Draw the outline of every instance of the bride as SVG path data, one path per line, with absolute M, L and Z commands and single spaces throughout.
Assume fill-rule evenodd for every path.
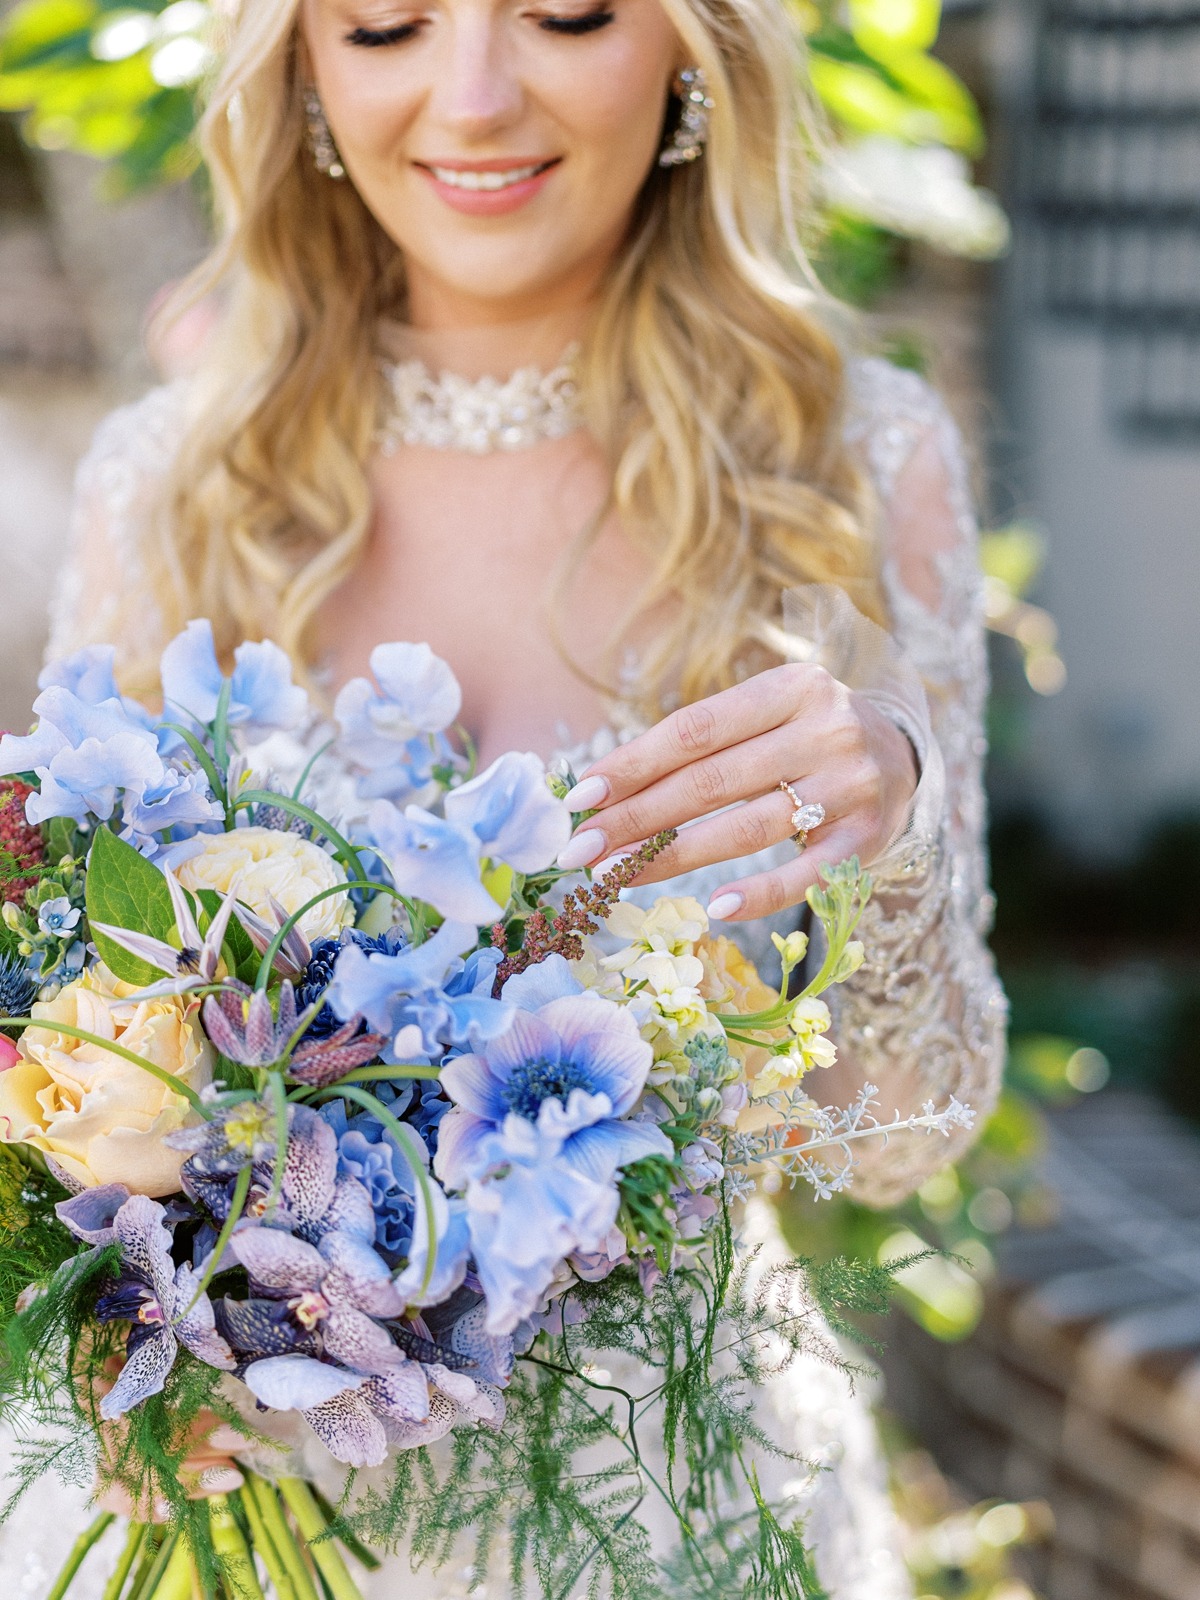
M 566 847 L 563 865 L 598 863 L 662 828 L 692 823 L 646 878 L 672 879 L 760 955 L 769 928 L 793 926 L 822 865 L 858 853 L 878 887 L 863 928 L 868 962 L 839 995 L 842 1059 L 823 1082 L 832 1101 L 876 1083 L 884 1119 L 953 1092 L 986 1117 L 1000 1073 L 1004 1007 L 983 942 L 989 911 L 981 846 L 984 662 L 974 527 L 958 436 L 924 383 L 877 360 L 846 360 L 796 234 L 808 141 L 803 67 L 783 0 L 241 0 L 203 124 L 221 242 L 187 293 L 216 296 L 220 316 L 195 374 L 108 418 L 80 472 L 75 548 L 57 602 L 52 653 L 117 640 L 127 687 L 146 689 L 163 642 L 195 615 L 213 619 L 219 646 L 268 635 L 308 664 L 314 683 L 332 695 L 385 639 L 425 640 L 454 667 L 483 762 L 507 747 L 569 753 L 580 781 L 572 807 L 595 812 Z M 833 1600 L 893 1600 L 907 1589 L 865 1402 L 835 1370 L 804 1363 L 762 1399 L 787 1443 L 813 1465 L 791 1488 Z M 891 1205 L 957 1152 L 954 1145 L 909 1133 L 877 1149 L 855 1179 L 860 1200 Z M 843 638 L 877 644 L 805 661 L 781 621 L 832 613 Z M 372 1594 L 508 1593 L 389 1562 Z M 6 1572 L 38 1549 L 39 1531 L 15 1526 L 0 1537 Z

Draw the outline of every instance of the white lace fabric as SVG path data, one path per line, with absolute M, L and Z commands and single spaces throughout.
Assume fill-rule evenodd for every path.
M 985 1120 L 998 1093 L 1003 1057 L 1005 1006 L 985 940 L 991 916 L 984 849 L 983 712 L 987 684 L 977 534 L 961 440 L 941 401 L 921 379 L 878 359 L 854 363 L 849 438 L 861 451 L 879 499 L 882 576 L 901 670 L 881 691 L 879 703 L 914 741 L 923 771 L 907 826 L 872 869 L 877 889 L 860 927 L 868 958 L 855 978 L 834 993 L 834 1037 L 861 1080 L 880 1085 L 886 1108 L 907 1114 L 955 1093 Z M 771 1382 L 762 1400 L 789 1444 L 815 1466 L 789 1487 L 816 1547 L 818 1569 L 834 1600 L 902 1600 L 910 1594 L 866 1399 L 835 1368 L 804 1356 L 790 1372 Z M 138 597 L 141 654 L 153 649 L 159 624 L 152 598 L 139 583 L 148 506 L 179 436 L 187 395 L 177 386 L 156 391 L 105 420 L 79 472 L 74 546 L 54 604 L 50 656 L 111 637 L 117 594 Z M 866 1154 L 854 1185 L 855 1196 L 877 1206 L 897 1202 L 958 1153 L 970 1138 L 907 1133 Z M 494 1576 L 482 1581 L 463 1566 L 411 1575 L 390 1561 L 366 1588 L 372 1599 L 394 1593 L 398 1577 L 411 1600 L 508 1594 Z M 703 903 L 728 875 L 727 865 L 694 873 L 651 891 L 695 894 Z M 775 922 L 730 926 L 754 959 L 763 961 Z M 792 848 L 785 844 L 739 865 L 742 874 L 779 865 Z M 23 1560 L 11 1534 L 0 1533 L 0 1560 Z M 761 1207 L 749 1218 L 750 1229 L 772 1235 Z M 598 735 L 593 754 L 616 737 L 609 729 Z

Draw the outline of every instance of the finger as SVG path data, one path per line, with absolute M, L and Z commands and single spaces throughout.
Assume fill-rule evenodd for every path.
M 746 921 L 776 915 L 803 902 L 809 888 L 818 882 L 823 868 L 842 861 L 859 852 L 861 844 L 857 828 L 843 823 L 819 841 L 815 840 L 802 854 L 772 870 L 722 885 L 709 900 L 708 915 L 715 921 Z
M 634 881 L 640 885 L 664 881 L 678 875 L 721 863 L 733 863 L 788 840 L 794 833 L 791 823 L 791 802 L 783 793 L 775 792 L 725 811 L 716 816 L 681 829 L 676 838 Z
M 795 752 L 795 729 L 790 725 L 677 769 L 623 802 L 617 802 L 586 820 L 558 858 L 561 866 L 581 866 L 638 843 L 666 829 L 681 827 L 736 803 L 774 794 L 774 810 L 786 818 L 794 808 L 778 785 L 780 774 L 796 775 L 796 783 L 802 783 L 809 774 L 797 772 L 801 759 Z
M 679 768 L 708 755 L 757 736 L 795 717 L 817 685 L 809 675 L 822 670 L 789 664 L 762 673 L 716 695 L 681 708 L 591 766 L 583 779 L 565 798 L 573 810 L 592 810 L 624 799 Z

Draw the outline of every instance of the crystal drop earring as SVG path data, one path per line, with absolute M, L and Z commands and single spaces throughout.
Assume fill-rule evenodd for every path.
M 346 174 L 316 88 L 311 85 L 305 89 L 304 106 L 308 143 L 317 171 L 336 181 L 344 181 Z
M 715 104 L 709 95 L 705 75 L 698 66 L 681 71 L 674 87 L 681 102 L 681 109 L 678 125 L 659 155 L 658 164 L 664 168 L 694 161 L 701 156 L 708 136 L 709 115 Z

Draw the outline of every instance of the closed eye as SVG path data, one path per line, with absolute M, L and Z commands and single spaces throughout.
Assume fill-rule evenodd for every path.
M 574 17 L 548 16 L 539 19 L 539 26 L 548 31 L 571 35 L 581 35 L 596 31 L 610 24 L 614 19 L 614 12 L 605 8 Z
M 399 43 L 411 38 L 417 33 L 420 25 L 416 22 L 408 22 L 381 29 L 373 29 L 362 27 L 356 27 L 346 35 L 346 42 L 352 45 L 369 48 L 379 48 Z

